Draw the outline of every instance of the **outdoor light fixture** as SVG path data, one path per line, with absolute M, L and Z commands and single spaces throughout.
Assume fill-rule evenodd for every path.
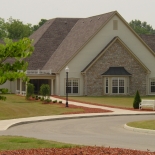
M 68 75 L 69 69 L 67 65 L 65 69 L 66 75 L 66 107 L 68 107 Z

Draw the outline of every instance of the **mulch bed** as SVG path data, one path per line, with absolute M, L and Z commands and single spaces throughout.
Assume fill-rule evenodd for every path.
M 24 150 L 6 151 L 2 151 L 1 150 L 0 155 L 155 155 L 155 152 L 143 151 L 134 150 L 126 149 L 115 148 L 95 147 L 79 147 L 75 148 L 61 148 L 43 149 L 36 149 Z
M 84 110 L 83 111 L 75 112 L 68 112 L 62 114 L 75 114 L 88 113 L 100 113 L 111 112 L 113 111 L 103 109 L 93 108 L 84 107 L 80 106 L 70 105 L 69 106 L 68 108 L 72 108 L 77 109 L 75 108 L 80 109 Z M 59 102 L 58 104 L 60 105 Z M 62 106 L 64 106 L 63 104 Z

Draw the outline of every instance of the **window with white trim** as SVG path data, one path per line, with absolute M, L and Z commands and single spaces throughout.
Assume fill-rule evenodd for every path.
M 107 77 L 105 83 L 106 83 L 105 87 L 105 91 L 107 95 L 109 92 L 109 81 Z
M 113 78 L 112 81 L 112 93 L 121 94 L 123 94 L 125 89 L 125 82 L 124 78 L 118 78 L 120 77 L 116 78 Z
M 154 93 L 155 91 L 155 79 L 151 79 L 150 82 L 151 93 Z
M 71 94 L 78 94 L 79 92 L 79 80 L 77 79 L 68 79 L 68 93 Z M 66 93 L 67 91 L 67 87 L 66 88 Z M 67 86 L 67 84 L 65 85 Z

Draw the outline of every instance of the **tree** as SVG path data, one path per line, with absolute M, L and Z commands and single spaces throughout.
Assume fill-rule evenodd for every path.
M 129 22 L 129 25 L 139 34 L 155 34 L 155 30 L 151 27 L 153 26 L 151 26 L 148 24 L 146 23 L 148 22 L 142 22 L 139 20 L 131 20 L 133 21 Z
M 0 39 L 2 39 L 6 37 L 7 37 L 7 32 L 5 24 L 5 20 L 2 18 L 0 18 Z
M 8 34 L 7 35 L 8 38 L 13 39 L 21 39 L 25 37 L 29 37 L 32 33 L 33 32 L 32 25 L 30 24 L 22 24 L 24 23 L 19 20 L 15 19 L 14 20 L 11 16 L 8 20 L 8 22 L 6 22 L 6 29 Z
M 44 24 L 47 20 L 45 19 L 41 19 L 39 23 L 37 24 L 39 25 L 34 25 L 33 27 L 33 31 L 35 31 Z
M 30 56 L 33 51 L 32 40 L 31 40 L 27 38 L 24 38 L 16 42 L 14 42 L 10 39 L 4 39 L 4 43 L 6 44 L 0 44 L 0 85 L 4 84 L 7 80 L 12 81 L 22 77 L 23 81 L 26 81 L 27 79 L 25 72 L 27 68 L 28 64 L 28 63 L 23 60 L 25 58 L 29 56 Z M 3 88 L 1 88 L 0 91 L 1 94 L 7 93 L 8 90 Z M 6 98 L 7 97 L 1 96 L 0 95 L 0 100 L 5 100 Z M 6 60 L 11 59 L 12 61 L 12 63 L 11 63 Z
M 0 18 L 0 39 L 6 38 L 15 39 L 21 39 L 25 37 L 29 37 L 30 35 L 40 27 L 48 20 L 45 19 L 41 19 L 39 23 L 38 24 L 38 25 L 31 26 L 33 25 L 31 24 L 23 24 L 23 22 L 17 19 L 13 19 L 11 16 L 7 21 L 7 22 L 2 18 Z
M 134 98 L 133 107 L 135 109 L 139 109 L 139 103 L 141 102 L 141 98 L 139 94 L 139 93 L 138 89 Z

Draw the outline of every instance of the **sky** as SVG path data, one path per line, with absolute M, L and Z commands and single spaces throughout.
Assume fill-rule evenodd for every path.
M 113 11 L 118 11 L 124 19 L 128 22 L 129 22 L 136 19 L 141 21 L 145 21 L 155 29 L 155 0 L 0 0 L 0 18 L 4 18 L 6 22 L 8 20 L 7 19 L 11 17 L 14 19 L 18 19 L 24 23 L 25 24 L 30 23 L 34 25 L 38 24 L 41 19 L 50 19 L 59 17 L 82 18 L 98 15 Z

